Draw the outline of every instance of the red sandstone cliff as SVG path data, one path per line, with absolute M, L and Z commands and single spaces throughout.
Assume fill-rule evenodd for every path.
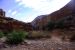
M 30 23 L 26 23 L 12 18 L 8 17 L 5 16 L 5 12 L 1 9 L 0 10 L 0 30 L 5 31 L 20 30 L 29 31 L 33 30 L 32 29 L 32 27 Z

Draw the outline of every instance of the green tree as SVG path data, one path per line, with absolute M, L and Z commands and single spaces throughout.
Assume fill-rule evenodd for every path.
M 0 37 L 1 39 L 4 35 L 4 34 L 1 30 L 0 32 Z

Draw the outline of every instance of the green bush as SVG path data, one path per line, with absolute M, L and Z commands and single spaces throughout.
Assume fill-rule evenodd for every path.
M 47 24 L 47 27 L 46 25 L 47 30 L 52 30 L 55 26 L 55 22 L 51 21 Z
M 24 42 L 25 37 L 29 34 L 27 32 L 21 31 L 12 31 L 9 35 L 8 33 L 7 39 L 7 43 L 10 44 L 18 44 L 22 42 L 23 40 Z
M 4 35 L 4 34 L 1 30 L 0 32 L 0 37 L 1 39 Z
M 59 20 L 56 24 L 56 28 L 60 28 L 63 29 L 65 27 L 64 22 L 63 20 Z

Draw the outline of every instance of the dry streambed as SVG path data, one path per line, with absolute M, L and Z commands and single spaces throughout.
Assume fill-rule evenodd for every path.
M 26 43 L 24 44 L 20 44 L 17 46 L 13 46 L 9 47 L 9 46 L 4 48 L 0 48 L 0 50 L 75 50 L 75 43 L 62 42 L 59 40 L 57 40 L 54 38 L 50 39 L 45 39 L 33 40 L 26 40 L 27 44 Z

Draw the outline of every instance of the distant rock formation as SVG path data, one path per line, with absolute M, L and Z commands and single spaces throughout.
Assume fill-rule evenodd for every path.
M 8 17 L 5 16 L 5 10 L 4 12 L 1 8 L 0 11 L 0 30 L 3 31 L 8 32 L 6 31 L 18 30 L 31 31 L 32 29 L 32 25 L 30 23 L 26 23 L 12 18 Z
M 1 8 L 0 10 L 0 17 L 5 17 L 5 10 L 4 12 Z
M 32 21 L 32 24 L 36 26 L 36 27 L 40 29 L 48 23 L 48 22 L 53 21 L 57 21 L 65 17 L 75 14 L 75 0 L 71 0 L 69 3 L 59 10 L 56 11 L 48 15 L 45 15 L 38 17 Z M 42 18 L 41 19 L 41 17 L 42 17 Z

